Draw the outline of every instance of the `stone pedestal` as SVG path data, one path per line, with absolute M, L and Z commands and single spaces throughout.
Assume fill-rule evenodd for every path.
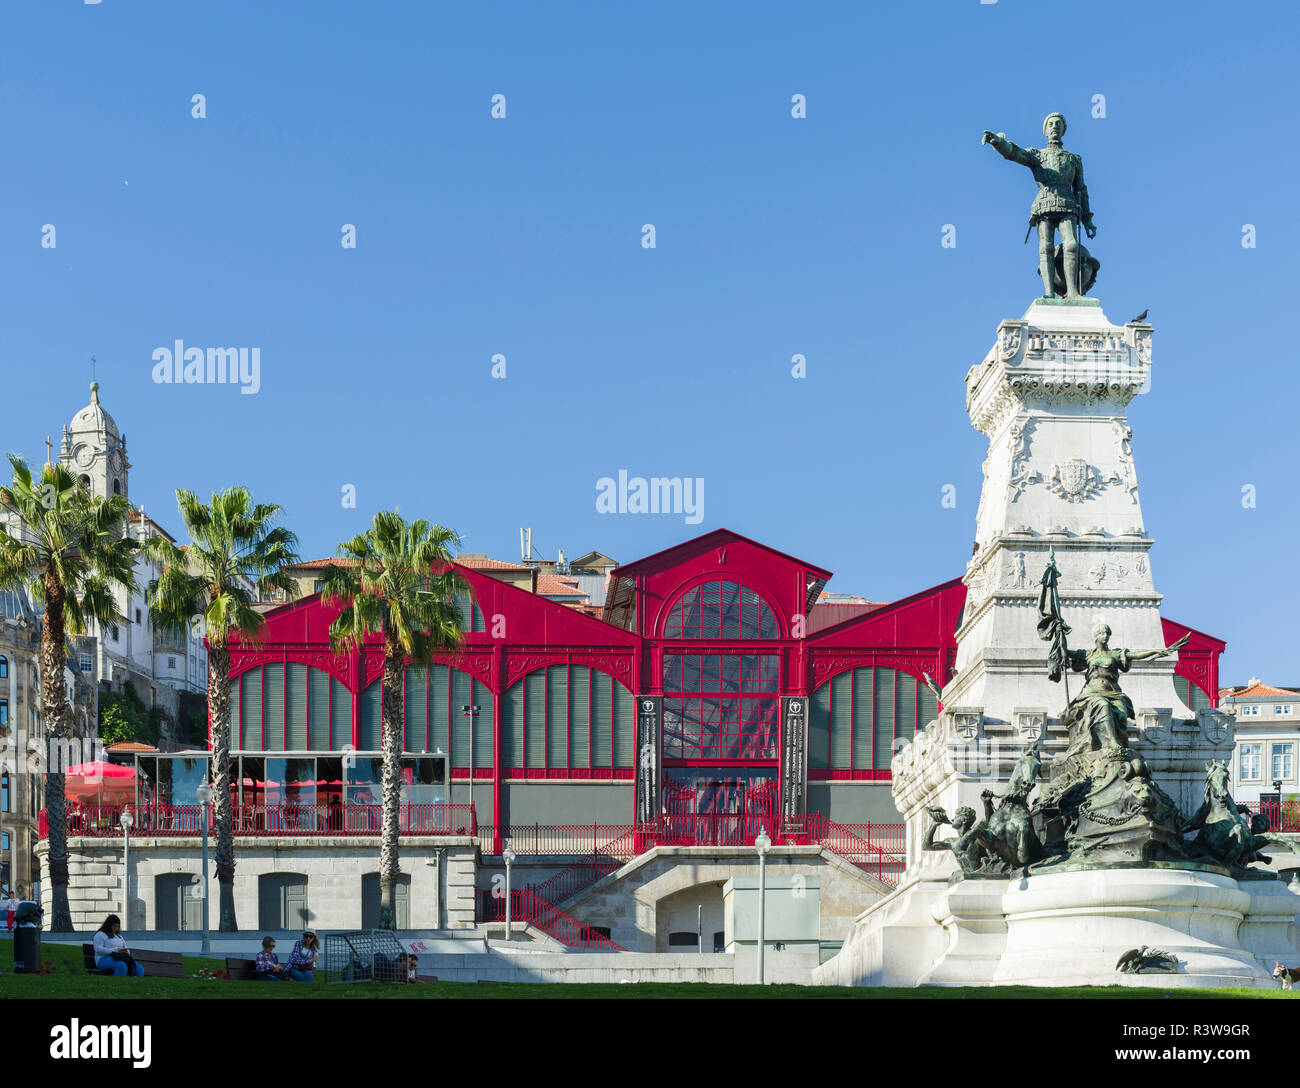
M 1091 648 L 1093 624 L 1104 620 L 1112 629 L 1111 646 L 1142 650 L 1165 645 L 1150 555 L 1152 540 L 1144 528 L 1127 406 L 1151 382 L 1152 327 L 1141 323 L 1112 326 L 1097 301 L 1036 300 L 1019 319 L 1001 322 L 991 350 L 966 376 L 967 407 L 973 425 L 990 439 L 976 527 L 976 549 L 967 566 L 968 597 L 957 636 L 956 674 L 943 689 L 944 714 L 893 758 L 894 797 L 907 823 L 908 873 L 934 877 L 954 870 L 949 854 L 921 856 L 926 806 L 970 807 L 982 814 L 980 792 L 1005 784 L 1015 758 L 1028 741 L 1039 743 L 1046 779 L 1069 744 L 1061 718 L 1067 702 L 1085 683 L 1081 673 L 1053 683 L 1046 675 L 1047 644 L 1036 633 L 1039 581 L 1053 551 L 1060 573 L 1061 604 L 1072 648 Z M 1234 719 L 1216 710 L 1191 711 L 1175 693 L 1175 657 L 1135 662 L 1121 683 L 1136 707 L 1127 742 L 1146 761 L 1155 779 L 1185 814 L 1201 804 L 1206 761 L 1231 757 Z
M 1143 521 L 1127 405 L 1151 384 L 1152 327 L 1142 323 L 1113 326 L 1095 300 L 1036 301 L 1020 319 L 1001 322 L 993 347 L 965 378 L 971 423 L 989 439 L 973 552 L 964 577 L 969 595 L 957 634 L 956 672 L 943 689 L 944 712 L 893 756 L 893 794 L 906 822 L 907 869 L 898 891 L 860 915 L 841 952 L 814 973 L 814 981 L 852 985 L 1267 985 L 1273 959 L 1300 959 L 1294 924 L 1300 896 L 1276 880 L 1235 880 L 1216 867 L 1164 861 L 1181 855 L 1169 805 L 1190 817 L 1202 803 L 1207 761 L 1231 758 L 1234 720 L 1218 710 L 1192 711 L 1175 693 L 1173 657 L 1136 662 L 1121 681 L 1136 710 L 1116 751 L 1125 765 L 1147 767 L 1155 785 L 1136 792 L 1133 812 L 1108 804 L 1095 811 L 1098 827 L 1080 821 L 1085 846 L 1092 829 L 1108 867 L 1081 862 L 1013 878 L 947 880 L 957 867 L 949 850 L 923 850 L 929 807 L 943 807 L 951 818 L 965 805 L 983 817 L 982 791 L 1002 793 L 1021 750 L 1034 743 L 1042 756 L 1042 781 L 1070 768 L 1064 710 L 1086 679 L 1073 673 L 1064 684 L 1047 679 L 1047 645 L 1037 634 L 1039 583 L 1051 553 L 1058 565 L 1060 601 L 1072 649 L 1091 649 L 1096 622 L 1110 625 L 1112 649 L 1151 650 L 1166 646 L 1150 557 L 1152 542 Z M 1180 959 L 1177 975 L 1120 974 L 1115 966 L 1122 954 L 1147 944 Z M 1045 809 L 1035 830 L 1046 841 L 1062 837 Z M 1110 781 L 1103 773 L 1094 783 L 1099 802 Z
M 1169 987 L 1274 986 L 1268 968 L 1240 938 L 1257 900 L 1248 881 L 1239 882 L 1224 875 L 1185 868 L 1083 870 L 1007 881 L 960 881 L 936 906 L 951 940 L 948 949 L 921 982 L 936 985 L 1118 985 Z M 1115 966 L 1123 953 L 1142 946 L 1157 948 L 1176 957 L 1180 965 L 1176 974 L 1121 974 Z M 1267 882 L 1284 895 L 1268 894 L 1263 901 L 1294 917 L 1300 898 L 1274 881 Z M 1296 957 L 1289 941 L 1283 955 Z

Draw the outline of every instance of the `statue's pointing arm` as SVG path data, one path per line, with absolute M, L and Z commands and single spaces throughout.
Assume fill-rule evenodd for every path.
M 1037 164 L 1035 159 L 1028 150 L 1022 148 L 1006 138 L 1004 134 L 996 134 L 986 130 L 982 141 L 992 145 L 1001 156 L 1010 161 L 1016 162 L 1032 169 Z

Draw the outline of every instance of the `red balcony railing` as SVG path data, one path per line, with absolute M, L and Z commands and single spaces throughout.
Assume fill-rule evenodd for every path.
M 240 805 L 234 806 L 234 834 L 239 837 L 270 835 L 278 837 L 304 837 L 328 835 L 379 835 L 383 823 L 380 805 Z M 154 837 L 196 836 L 201 832 L 201 807 L 197 805 L 172 805 L 151 803 L 131 806 L 68 804 L 67 825 L 70 836 L 114 837 L 122 834 L 120 819 L 125 807 L 131 809 L 133 834 Z M 404 804 L 399 807 L 399 833 L 403 835 L 475 835 L 478 831 L 473 804 Z M 37 830 L 41 839 L 48 838 L 48 810 L 40 810 Z M 209 814 L 209 831 L 214 831 Z
M 621 952 L 627 950 L 528 889 L 512 889 L 510 896 L 512 908 L 511 917 L 513 923 L 525 922 L 548 934 L 567 947 L 593 951 Z M 480 922 L 505 921 L 505 896 L 503 891 L 486 889 L 480 891 L 478 898 L 478 918 Z
M 1262 796 L 1256 803 L 1236 802 L 1238 808 L 1244 810 L 1265 815 L 1269 819 L 1271 831 L 1285 833 L 1300 832 L 1300 802 L 1284 800 L 1279 802 L 1278 798 L 1270 796 Z

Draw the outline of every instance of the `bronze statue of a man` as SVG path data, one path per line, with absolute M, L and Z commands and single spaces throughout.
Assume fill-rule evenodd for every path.
M 989 143 L 1005 158 L 1030 168 L 1039 189 L 1031 209 L 1029 225 L 1038 228 L 1040 263 L 1039 270 L 1043 280 L 1045 297 L 1055 297 L 1055 234 L 1058 229 L 1061 236 L 1064 293 L 1067 298 L 1080 298 L 1092 276 L 1085 275 L 1082 287 L 1080 279 L 1080 247 L 1076 225 L 1081 222 L 1090 239 L 1096 234 L 1083 175 L 1081 157 L 1065 150 L 1061 143 L 1067 124 L 1062 114 L 1053 112 L 1044 120 L 1043 129 L 1049 144 L 1043 149 L 1023 148 L 1006 139 L 1005 134 L 985 130 L 981 143 Z

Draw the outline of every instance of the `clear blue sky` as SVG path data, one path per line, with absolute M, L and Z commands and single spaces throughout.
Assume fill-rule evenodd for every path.
M 285 506 L 307 556 L 330 554 L 384 505 L 457 527 L 468 549 L 516 559 L 519 526 L 531 525 L 542 553 L 602 551 L 626 561 L 723 525 L 835 570 L 830 588 L 890 600 L 960 575 L 970 551 L 985 442 L 964 415 L 963 374 L 989 348 L 999 319 L 1019 316 L 1038 291 L 1033 246 L 1020 245 L 1033 189 L 1029 176 L 978 143 L 986 126 L 1035 145 L 1047 111 L 1067 114 L 1066 146 L 1084 156 L 1098 227 L 1099 297 L 1116 323 L 1149 307 L 1156 334 L 1154 388 L 1130 408 L 1142 502 L 1164 614 L 1229 640 L 1223 680 L 1300 684 L 1296 653 L 1297 340 L 1289 326 L 1297 277 L 1296 4 L 923 2 L 916 4 L 497 3 L 10 0 L 0 18 L 0 445 L 33 457 L 84 402 L 94 353 L 104 402 L 129 436 L 133 499 L 175 528 L 174 488 L 206 492 L 238 482 Z M 153 384 L 151 353 L 180 337 L 187 345 L 260 347 L 262 390 Z M 705 478 L 705 520 L 596 513 L 595 481 L 618 473 Z M 342 224 L 357 225 L 357 249 L 340 247 Z M 491 380 L 493 354 L 507 356 L 507 380 Z M 191 118 L 192 94 L 206 94 L 207 119 Z M 807 356 L 807 379 L 790 378 L 793 354 Z M 794 93 L 807 95 L 807 119 L 790 117 Z M 1242 249 L 1242 224 L 1256 225 L 1258 248 Z M 495 93 L 506 94 L 507 119 L 489 117 Z M 657 249 L 641 247 L 642 224 L 656 225 Z M 56 225 L 57 249 L 41 248 L 43 224 Z M 1093 94 L 1106 95 L 1106 118 L 1089 117 Z M 356 485 L 358 509 L 342 508 L 343 485 Z M 957 486 L 956 509 L 940 506 L 945 483 Z M 957 248 L 939 245 L 946 223 L 957 226 Z M 1242 508 L 1242 485 L 1257 487 L 1257 507 Z

